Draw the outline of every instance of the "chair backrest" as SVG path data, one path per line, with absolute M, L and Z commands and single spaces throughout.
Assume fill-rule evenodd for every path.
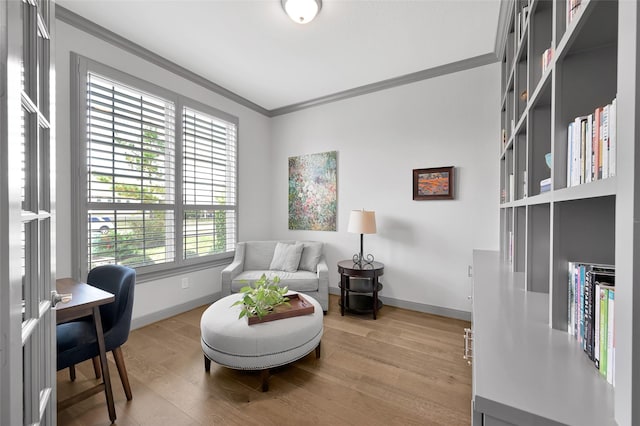
M 89 273 L 87 279 L 87 283 L 96 287 L 114 294 L 116 298 L 114 302 L 100 307 L 100 311 L 105 337 L 105 344 L 107 352 L 125 343 L 128 338 L 131 322 L 132 311 L 134 296 L 135 280 L 136 274 L 134 269 L 120 265 L 104 265 L 93 268 Z

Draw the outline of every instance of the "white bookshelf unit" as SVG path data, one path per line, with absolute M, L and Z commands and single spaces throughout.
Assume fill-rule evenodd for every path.
M 504 0 L 502 13 L 506 13 L 506 40 L 501 60 L 501 134 L 499 139 L 500 195 L 500 252 L 474 252 L 473 339 L 473 425 L 545 424 L 640 425 L 640 288 L 635 285 L 636 269 L 640 274 L 640 228 L 636 230 L 640 209 L 640 175 L 640 150 L 636 154 L 635 145 L 640 136 L 638 94 L 640 49 L 639 36 L 640 7 L 635 0 Z M 574 338 L 567 333 L 569 263 L 573 262 L 616 265 L 616 388 L 603 379 Z M 618 154 L 598 161 L 615 165 L 615 175 L 600 179 L 579 157 L 576 161 L 568 150 L 569 126 L 576 118 L 593 114 L 596 109 L 611 104 L 615 98 L 617 121 L 611 122 Z M 570 182 L 577 163 L 584 183 Z M 548 191 L 541 192 L 541 184 L 550 180 Z M 553 158 L 550 168 L 544 158 L 548 152 Z M 593 155 L 588 145 L 582 151 Z

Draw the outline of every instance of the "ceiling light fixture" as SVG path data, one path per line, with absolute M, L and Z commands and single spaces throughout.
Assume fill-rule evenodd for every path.
M 281 0 L 282 7 L 290 18 L 295 22 L 301 24 L 305 24 L 312 21 L 321 9 L 322 5 L 322 0 Z

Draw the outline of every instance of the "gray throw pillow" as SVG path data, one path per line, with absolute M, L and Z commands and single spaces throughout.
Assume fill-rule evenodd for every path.
M 304 247 L 302 253 L 298 269 L 313 272 L 317 272 L 317 266 L 320 260 L 322 253 L 323 243 L 319 242 L 302 242 Z
M 303 244 L 293 244 L 277 243 L 269 269 L 272 270 L 280 270 L 288 272 L 293 272 L 297 271 L 303 249 Z

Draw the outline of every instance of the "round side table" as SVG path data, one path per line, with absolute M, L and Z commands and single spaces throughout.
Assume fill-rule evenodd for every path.
M 359 264 L 352 261 L 354 260 L 344 260 L 338 262 L 338 271 L 341 277 L 340 287 L 341 291 L 340 298 L 341 315 L 344 316 L 345 309 L 348 311 L 358 313 L 372 313 L 375 321 L 377 312 L 384 304 L 378 299 L 378 293 L 383 286 L 378 279 L 384 272 L 384 264 L 377 262 Z

